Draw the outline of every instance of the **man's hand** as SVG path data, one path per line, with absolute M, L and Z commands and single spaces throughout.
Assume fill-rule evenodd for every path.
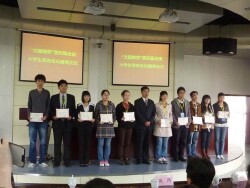
M 146 121 L 145 124 L 145 126 L 150 126 L 151 122 L 150 124 L 150 121 Z
M 72 118 L 70 115 L 67 119 L 67 120 L 71 120 Z
M 55 116 L 53 116 L 53 120 L 57 120 L 58 118 Z
M 2 141 L 0 143 L 0 160 L 0 187 L 10 188 L 12 187 L 11 182 L 12 163 L 12 158 L 9 146 L 9 143 L 7 139 L 2 139 Z
M 42 119 L 42 121 L 45 121 L 47 118 L 47 116 L 43 116 Z
M 91 122 L 94 123 L 95 121 L 95 119 L 92 119 Z

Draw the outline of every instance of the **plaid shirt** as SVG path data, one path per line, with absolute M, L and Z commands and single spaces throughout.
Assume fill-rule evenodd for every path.
M 108 103 L 108 106 L 103 105 L 103 101 L 99 101 L 96 105 L 95 112 L 95 117 L 97 125 L 96 137 L 99 138 L 108 138 L 115 137 L 115 134 L 113 124 L 107 124 L 108 123 L 100 124 L 100 114 L 113 114 L 113 123 L 116 121 L 116 112 L 114 102 L 113 104 L 110 100 Z

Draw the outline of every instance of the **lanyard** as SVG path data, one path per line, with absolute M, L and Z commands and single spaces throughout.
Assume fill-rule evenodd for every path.
M 184 102 L 182 103 L 180 103 L 179 106 L 182 112 L 184 111 L 184 106 L 185 106 Z
M 195 116 L 198 116 L 198 103 L 193 104 L 194 106 L 195 112 Z
M 220 110 L 224 111 L 224 105 L 219 107 L 222 109 Z

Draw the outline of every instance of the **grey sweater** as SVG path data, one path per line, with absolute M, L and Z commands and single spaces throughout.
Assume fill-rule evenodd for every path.
M 176 98 L 171 102 L 172 106 L 172 110 L 173 122 L 172 127 L 174 128 L 178 128 L 180 127 L 178 123 L 178 117 L 180 117 L 181 110 L 180 109 L 179 105 L 180 103 L 178 99 Z M 187 123 L 186 128 L 189 128 L 189 126 L 192 120 L 191 119 L 190 105 L 188 101 L 185 99 L 184 98 L 185 110 L 185 117 L 188 117 L 188 125 Z
M 39 113 L 43 113 L 45 117 L 46 115 L 47 117 L 49 116 L 50 104 L 50 92 L 48 90 L 44 89 L 40 92 L 36 89 L 29 91 L 28 104 L 28 117 L 30 112 Z

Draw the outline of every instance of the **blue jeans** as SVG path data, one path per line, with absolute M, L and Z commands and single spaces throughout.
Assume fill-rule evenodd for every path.
M 169 137 L 158 137 L 157 135 L 156 140 L 156 146 L 155 155 L 157 160 L 162 157 L 167 158 L 168 145 L 168 141 Z
M 216 155 L 223 155 L 224 151 L 225 139 L 227 133 L 228 127 L 215 127 L 215 151 Z
M 29 153 L 29 161 L 32 163 L 36 163 L 36 148 L 37 134 L 39 135 L 40 145 L 40 155 L 39 164 L 45 162 L 45 158 L 47 149 L 47 144 L 46 139 L 47 141 L 47 135 L 48 123 L 46 122 L 30 122 L 29 125 L 29 136 L 30 140 Z
M 196 153 L 196 148 L 198 140 L 199 132 L 190 132 L 188 133 L 187 148 L 187 156 L 195 156 L 197 152 Z
M 201 132 L 201 148 L 207 150 L 205 149 L 209 149 L 210 145 L 210 140 L 211 136 L 213 133 L 213 129 L 209 129 L 211 130 L 209 132 L 208 129 L 202 129 Z
M 98 160 L 100 161 L 104 161 L 102 160 L 108 161 L 109 159 L 110 154 L 111 150 L 111 139 L 113 138 L 98 138 L 98 148 L 97 146 Z

